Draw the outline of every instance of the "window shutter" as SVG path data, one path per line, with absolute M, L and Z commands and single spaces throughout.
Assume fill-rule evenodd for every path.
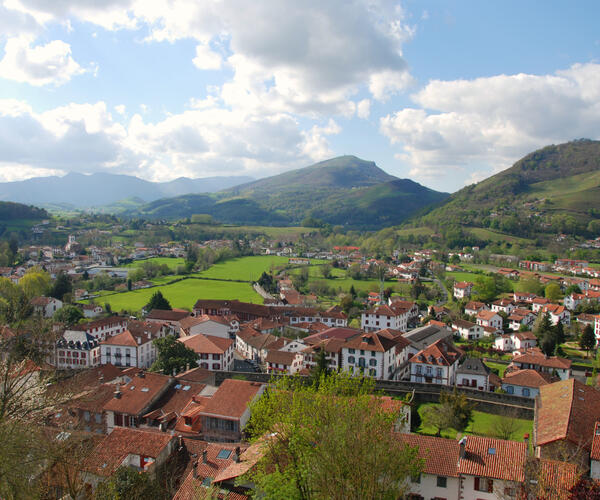
M 487 486 L 487 490 L 489 493 L 493 493 L 493 480 L 489 479 L 488 482 Z
M 479 491 L 479 477 L 475 477 L 474 480 L 474 489 L 475 491 Z

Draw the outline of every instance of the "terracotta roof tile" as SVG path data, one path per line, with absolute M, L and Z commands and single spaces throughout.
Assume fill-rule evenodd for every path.
M 110 411 L 132 415 L 138 415 L 163 391 L 164 391 L 176 381 L 165 375 L 153 373 L 144 373 L 143 377 L 136 376 L 128 383 L 120 388 L 121 398 L 114 398 L 107 402 L 104 409 Z
M 259 383 L 230 379 L 226 379 L 219 387 L 205 406 L 203 413 L 211 415 L 216 415 L 234 418 L 239 418 L 243 415 L 251 401 L 263 390 L 264 385 Z
M 224 354 L 233 344 L 233 340 L 220 337 L 198 334 L 199 335 L 194 335 L 184 338 L 178 340 L 191 349 L 192 349 L 197 353 L 220 354 Z
M 469 435 L 464 438 L 466 441 L 464 457 L 460 459 L 458 468 L 461 474 L 496 479 L 522 482 L 524 478 L 524 467 L 527 454 L 527 445 L 523 443 Z
M 452 477 L 458 477 L 458 463 L 460 448 L 458 441 L 439 437 L 414 434 L 397 434 L 400 441 L 407 444 L 412 447 L 418 446 L 418 456 L 425 459 L 424 472 L 428 474 Z
M 551 374 L 539 372 L 532 369 L 527 369 L 523 370 L 517 370 L 506 374 L 501 383 L 526 387 L 537 388 L 551 383 L 557 380 L 557 379 L 551 376 Z

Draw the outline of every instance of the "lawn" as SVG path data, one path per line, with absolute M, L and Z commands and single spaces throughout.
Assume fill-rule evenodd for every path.
M 504 375 L 504 373 L 508 365 L 491 361 L 485 361 L 484 363 L 491 369 L 496 369 L 498 375 L 501 379 Z
M 272 266 L 280 266 L 288 264 L 289 258 L 277 256 L 250 256 L 232 259 L 215 264 L 208 269 L 196 274 L 200 276 L 207 278 L 231 280 L 252 281 L 256 281 L 264 271 L 268 272 Z
M 185 259 L 181 258 L 157 257 L 143 260 L 138 260 L 127 264 L 122 267 L 134 268 L 141 267 L 144 263 L 149 262 L 154 264 L 161 265 L 165 264 L 172 270 L 176 270 L 177 266 L 181 266 L 185 264 Z
M 466 281 L 474 283 L 476 278 L 481 275 L 473 273 L 456 271 L 446 272 L 446 278 L 453 278 L 456 282 Z
M 148 302 L 152 294 L 159 290 L 170 303 L 172 307 L 191 309 L 198 299 L 237 299 L 241 301 L 262 304 L 263 300 L 253 289 L 250 284 L 242 283 L 188 278 L 173 284 L 125 292 L 103 295 L 95 301 L 101 304 L 109 303 L 113 311 L 127 310 L 132 311 L 138 311 Z
M 481 228 L 468 228 L 466 230 L 478 238 L 486 241 L 499 242 L 507 242 L 513 244 L 518 244 L 522 246 L 530 246 L 534 244 L 534 241 L 530 239 L 518 237 L 502 233 L 497 232 L 489 229 Z
M 464 434 L 492 437 L 497 437 L 495 430 L 499 419 L 504 417 L 478 411 L 473 411 L 473 419 L 465 431 Z M 523 441 L 523 436 L 526 434 L 532 435 L 533 425 L 533 421 L 524 419 L 516 419 L 515 428 L 511 439 L 517 441 Z M 436 433 L 434 428 L 425 426 L 421 423 L 416 432 L 420 434 L 433 435 Z M 442 437 L 453 439 L 457 437 L 458 432 L 453 429 L 448 429 L 441 432 Z M 422 420 L 424 409 L 435 404 L 433 403 L 427 403 L 419 406 L 418 413 Z

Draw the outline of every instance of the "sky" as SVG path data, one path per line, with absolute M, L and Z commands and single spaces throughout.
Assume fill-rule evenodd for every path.
M 227 175 L 269 176 L 341 155 L 354 155 L 373 162 L 392 175 L 409 179 L 448 193 L 497 173 L 534 149 L 579 138 L 600 139 L 600 4 L 597 0 L 561 1 L 402 0 L 102 0 L 0 0 L 0 182 L 40 176 L 104 172 L 127 174 L 154 181 Z

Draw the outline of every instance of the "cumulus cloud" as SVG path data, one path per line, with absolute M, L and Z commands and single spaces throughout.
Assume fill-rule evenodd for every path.
M 506 168 L 526 153 L 548 144 L 562 142 L 581 137 L 599 138 L 600 122 L 600 64 L 577 64 L 551 75 L 501 75 L 470 80 L 432 81 L 411 97 L 419 107 L 403 109 L 380 119 L 380 130 L 392 143 L 401 145 L 403 149 L 400 157 L 412 166 L 411 174 L 423 180 L 438 179 L 438 188 L 444 182 L 455 183 L 460 178 L 468 182 L 481 177 L 482 170 L 487 174 Z
M 222 59 L 220 55 L 212 50 L 207 42 L 196 46 L 196 56 L 192 61 L 195 66 L 200 69 L 205 70 L 216 70 L 221 68 L 222 63 Z
M 200 177 L 204 176 L 243 173 L 259 176 L 277 173 L 285 169 L 300 167 L 330 154 L 326 137 L 341 130 L 332 119 L 324 126 L 304 130 L 293 116 L 283 113 L 267 115 L 249 115 L 209 105 L 199 109 L 191 109 L 155 122 L 150 122 L 140 114 L 136 114 L 124 125 L 116 121 L 103 102 L 91 104 L 70 104 L 40 113 L 35 112 L 28 104 L 17 100 L 0 100 L 0 176 L 7 178 L 7 165 L 14 169 L 12 179 L 47 173 L 76 171 L 81 172 L 116 171 L 155 180 L 165 180 L 183 176 Z
M 0 77 L 37 86 L 53 84 L 58 86 L 67 82 L 74 76 L 81 74 L 86 71 L 72 58 L 70 45 L 60 40 L 55 40 L 43 45 L 31 46 L 31 40 L 26 37 L 16 37 L 8 40 L 5 45 L 4 56 L 0 62 Z

